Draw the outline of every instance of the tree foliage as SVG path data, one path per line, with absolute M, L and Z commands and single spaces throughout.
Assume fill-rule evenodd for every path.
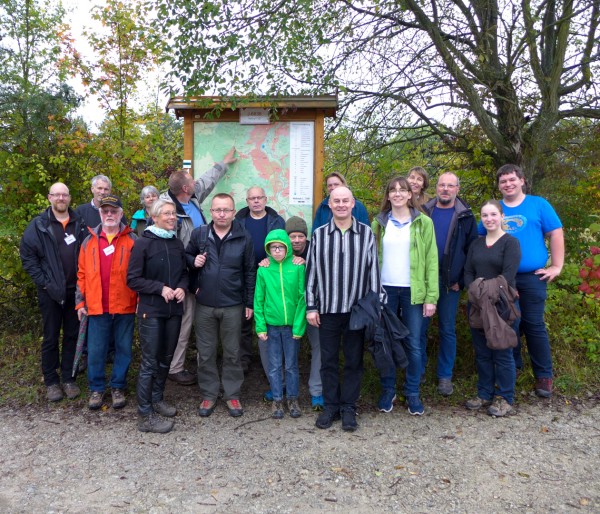
M 402 129 L 410 129 L 410 138 L 436 136 L 452 151 L 474 155 L 477 151 L 455 126 L 466 119 L 478 125 L 491 145 L 484 150 L 497 166 L 508 162 L 521 163 L 532 177 L 560 119 L 600 117 L 599 90 L 591 78 L 598 73 L 600 0 L 431 0 L 423 3 L 416 0 L 285 0 L 184 0 L 177 2 L 151 0 L 157 14 L 155 26 L 171 49 L 167 57 L 172 68 L 170 88 L 190 96 L 211 92 L 219 95 L 324 93 L 339 89 L 341 96 L 340 119 L 350 119 L 364 134 L 376 130 L 378 139 L 388 140 Z

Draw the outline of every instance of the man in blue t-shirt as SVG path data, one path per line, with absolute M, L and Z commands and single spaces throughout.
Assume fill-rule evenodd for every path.
M 264 245 L 267 234 L 273 229 L 285 229 L 285 220 L 273 209 L 267 206 L 267 196 L 265 190 L 258 186 L 254 186 L 247 190 L 246 199 L 248 206 L 241 209 L 236 213 L 236 218 L 251 235 L 254 246 L 256 261 L 256 265 L 266 257 Z M 240 346 L 240 358 L 244 372 L 249 370 L 252 354 L 253 320 L 243 319 L 242 324 L 242 338 Z M 259 350 L 262 364 L 266 374 L 268 375 L 268 362 L 266 341 L 259 341 Z
M 456 318 L 461 290 L 464 285 L 464 267 L 469 246 L 477 237 L 477 228 L 475 218 L 472 211 L 465 201 L 457 196 L 460 190 L 459 177 L 453 173 L 448 172 L 439 175 L 436 187 L 436 197 L 423 205 L 423 210 L 431 217 L 434 224 L 439 260 L 439 297 L 437 305 L 439 344 L 438 362 L 436 371 L 438 379 L 438 392 L 445 397 L 453 393 L 452 377 L 456 354 Z M 424 375 L 427 361 L 426 351 L 428 326 L 431 318 L 425 318 L 421 333 L 422 375 Z
M 497 185 L 503 197 L 502 203 L 504 210 L 504 230 L 518 239 L 522 250 L 522 257 L 516 279 L 521 311 L 520 332 L 525 335 L 532 366 L 536 380 L 535 391 L 538 396 L 548 398 L 552 393 L 552 362 L 549 339 L 544 319 L 545 302 L 547 295 L 547 283 L 555 279 L 561 272 L 564 262 L 564 240 L 562 224 L 553 207 L 543 198 L 525 194 L 525 177 L 521 167 L 508 163 L 497 170 Z M 515 350 L 515 361 L 517 369 L 522 369 L 523 363 L 519 345 Z M 547 265 L 549 255 L 545 242 L 545 238 L 549 238 L 550 265 Z

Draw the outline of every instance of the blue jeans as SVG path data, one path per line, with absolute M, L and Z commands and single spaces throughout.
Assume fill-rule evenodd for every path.
M 471 328 L 472 339 L 475 353 L 478 376 L 477 388 L 479 397 L 485 400 L 492 400 L 494 395 L 502 397 L 510 404 L 512 405 L 514 398 L 516 375 L 515 365 L 513 355 L 513 349 L 509 348 L 504 350 L 493 350 L 487 347 L 485 334 L 483 330 Z
M 439 288 L 439 297 L 436 310 L 437 310 L 439 329 L 438 333 L 439 343 L 439 348 L 437 368 L 437 377 L 441 379 L 451 379 L 456 356 L 456 348 L 457 344 L 456 335 L 456 318 L 460 297 L 460 291 L 455 291 L 447 289 L 440 281 Z M 421 348 L 422 372 L 425 373 L 427 361 L 427 354 L 426 350 L 427 342 L 427 330 L 429 326 L 431 318 L 424 318 L 421 334 Z
M 519 302 L 521 313 L 519 328 L 521 334 L 525 335 L 528 350 L 535 378 L 553 378 L 551 350 L 549 339 L 544 319 L 545 303 L 547 296 L 547 283 L 532 273 L 518 273 L 516 277 L 516 284 L 519 295 Z M 514 358 L 517 368 L 523 368 L 520 340 L 518 345 L 514 350 Z
M 364 330 L 354 331 L 348 329 L 350 318 L 350 312 L 340 314 L 320 314 L 321 324 L 319 330 L 321 349 L 321 376 L 325 409 L 331 412 L 335 412 L 348 407 L 355 407 L 360 393 L 360 386 L 363 370 L 364 338 Z M 344 357 L 343 380 L 340 385 L 339 353 L 341 345 L 342 346 Z
M 135 314 L 103 314 L 88 316 L 88 379 L 89 387 L 92 392 L 104 392 L 106 387 L 105 368 L 108 349 L 111 340 L 114 335 L 115 347 L 115 354 L 110 383 L 110 387 L 116 389 L 126 389 L 126 379 L 132 355 L 132 346 Z
M 405 341 L 404 347 L 408 361 L 408 365 L 405 372 L 404 394 L 407 396 L 418 396 L 420 388 L 420 379 L 422 371 L 421 348 L 420 338 L 423 321 L 423 305 L 419 304 L 411 305 L 411 292 L 409 287 L 402 287 L 384 286 L 387 296 L 387 305 L 399 317 L 409 330 L 410 334 Z M 396 376 L 395 372 L 393 374 L 381 376 L 381 384 L 383 389 L 395 389 L 396 383 Z
M 282 369 L 285 360 L 285 373 L 286 395 L 288 399 L 298 398 L 299 382 L 298 353 L 299 341 L 292 338 L 292 326 L 277 326 L 267 325 L 267 346 L 269 367 L 268 374 L 270 385 L 274 400 L 279 401 L 283 400 L 283 388 Z

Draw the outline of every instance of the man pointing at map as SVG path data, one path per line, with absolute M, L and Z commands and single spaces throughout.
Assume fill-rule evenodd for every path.
M 233 146 L 221 162 L 217 163 L 200 177 L 196 181 L 191 174 L 184 171 L 177 171 L 172 173 L 168 182 L 169 190 L 162 194 L 161 198 L 175 202 L 177 214 L 177 237 L 187 246 L 192 232 L 195 228 L 206 224 L 206 219 L 200 206 L 202 202 L 212 191 L 219 180 L 224 176 L 229 166 L 237 161 L 236 150 Z M 184 310 L 180 334 L 169 372 L 169 379 L 183 385 L 193 385 L 196 381 L 196 375 L 184 369 L 185 354 L 191 331 L 195 302 L 194 294 L 187 291 L 184 303 Z

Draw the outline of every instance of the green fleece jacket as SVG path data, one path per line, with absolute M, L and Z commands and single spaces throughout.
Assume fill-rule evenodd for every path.
M 411 304 L 437 304 L 439 295 L 438 258 L 434 227 L 431 219 L 413 208 L 411 212 L 412 221 L 410 227 L 410 276 Z M 383 239 L 388 221 L 390 211 L 377 214 L 371 226 L 378 243 L 378 253 L 381 261 L 383 254 Z
M 301 338 L 306 328 L 305 281 L 305 266 L 292 264 L 293 255 L 290 238 L 284 229 L 275 229 L 268 233 L 265 242 L 265 249 L 270 261 L 269 267 L 258 267 L 254 300 L 254 314 L 257 334 L 267 334 L 267 325 L 278 326 L 291 326 L 293 337 Z M 283 245 L 287 248 L 285 257 L 282 262 L 277 262 L 270 253 L 269 248 L 270 243 L 277 243 Z

